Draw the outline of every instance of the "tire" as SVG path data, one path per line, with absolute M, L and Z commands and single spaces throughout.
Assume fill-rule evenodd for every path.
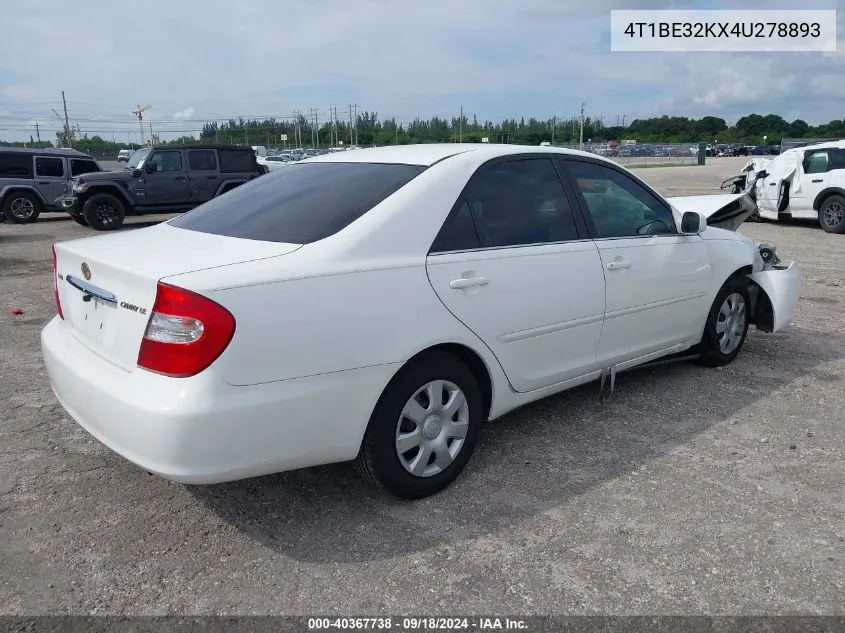
M 750 293 L 743 278 L 737 276 L 729 279 L 719 291 L 709 312 L 702 339 L 695 351 L 700 354 L 698 362 L 704 366 L 717 367 L 726 365 L 734 360 L 741 350 L 744 343 L 749 325 L 750 307 Z M 725 336 L 731 337 L 726 341 Z
M 838 195 L 831 195 L 824 200 L 820 206 L 819 211 L 819 222 L 822 228 L 827 232 L 840 234 L 845 233 L 845 197 Z
M 375 408 L 368 425 L 356 463 L 366 479 L 377 488 L 382 488 L 403 499 L 419 499 L 441 491 L 454 481 L 469 461 L 476 445 L 483 420 L 482 399 L 478 383 L 472 371 L 459 359 L 445 352 L 432 352 L 413 361 L 401 369 L 386 387 Z M 453 426 L 442 424 L 446 420 L 436 415 L 457 396 L 456 392 L 464 394 L 464 402 L 456 408 L 451 419 L 458 423 Z M 434 406 L 428 395 L 437 391 L 448 398 L 446 405 Z M 399 434 L 405 435 L 405 452 L 400 456 L 398 441 Z
M 113 195 L 105 193 L 99 193 L 93 195 L 84 202 L 83 209 L 83 217 L 90 227 L 99 231 L 113 230 L 122 225 L 125 217 L 125 209 L 123 203 Z
M 4 218 L 10 222 L 19 224 L 35 222 L 43 209 L 42 205 L 38 198 L 32 194 L 27 192 L 13 192 L 6 197 L 2 207 Z

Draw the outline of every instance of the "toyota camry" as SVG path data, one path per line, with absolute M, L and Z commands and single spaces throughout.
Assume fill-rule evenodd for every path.
M 725 365 L 739 354 L 750 324 L 767 333 L 785 328 L 795 316 L 801 274 L 795 263 L 780 263 L 775 248 L 757 244 L 734 230 L 754 210 L 744 194 L 667 200 L 620 165 L 595 155 L 546 147 L 436 144 L 365 149 L 319 156 L 266 175 L 158 226 L 58 243 L 53 248 L 56 315 L 42 332 L 42 349 L 53 390 L 66 411 L 98 440 L 145 470 L 187 484 L 216 483 L 327 463 L 356 460 L 367 479 L 402 498 L 421 498 L 447 487 L 469 463 L 483 423 L 532 401 L 590 381 L 602 381 L 601 395 L 609 396 L 617 373 L 660 359 L 693 357 L 703 366 Z

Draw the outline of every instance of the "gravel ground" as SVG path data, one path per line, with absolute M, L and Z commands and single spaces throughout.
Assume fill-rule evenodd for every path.
M 773 336 L 753 331 L 736 362 L 718 371 L 680 363 L 620 374 L 614 399 L 601 405 L 595 383 L 537 403 L 489 425 L 465 474 L 444 494 L 412 504 L 371 492 L 346 464 L 317 468 L 217 486 L 187 487 L 150 476 L 95 442 L 65 414 L 52 395 L 40 355 L 38 332 L 54 314 L 49 247 L 55 241 L 91 234 L 65 216 L 46 215 L 34 226 L 0 225 L 0 481 L 0 614 L 317 614 L 321 613 L 678 614 L 845 614 L 845 458 L 843 454 L 845 277 L 840 258 L 845 236 L 829 235 L 812 225 L 746 224 L 743 233 L 778 245 L 782 257 L 799 261 L 805 278 L 798 315 L 792 327 Z M 745 159 L 714 159 L 705 167 L 650 168 L 638 172 L 666 195 L 716 193 L 720 180 L 735 173 Z M 125 230 L 164 218 L 149 216 L 130 220 Z

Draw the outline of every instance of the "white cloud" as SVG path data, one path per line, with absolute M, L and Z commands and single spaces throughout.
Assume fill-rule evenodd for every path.
M 172 119 L 182 121 L 189 120 L 194 116 L 195 110 L 193 106 L 190 106 L 186 108 L 173 114 Z
M 405 121 L 418 116 L 453 116 L 462 108 L 484 121 L 523 116 L 573 116 L 584 98 L 589 115 L 612 121 L 665 113 L 692 116 L 715 115 L 730 119 L 755 111 L 820 122 L 841 117 L 841 90 L 833 77 L 841 76 L 844 54 L 612 53 L 607 38 L 610 8 L 687 8 L 700 5 L 702 0 L 597 0 L 581 4 L 550 0 L 436 0 L 386 3 L 382 0 L 247 3 L 228 0 L 181 0 L 148 21 L 143 13 L 160 5 L 155 0 L 140 10 L 145 30 L 143 53 L 127 48 L 126 25 L 139 23 L 138 5 L 102 0 L 87 0 L 84 13 L 64 0 L 29 0 L 3 7 L 4 32 L 0 42 L 0 108 L 13 114 L 0 116 L 0 138 L 15 133 L 9 129 L 39 116 L 51 120 L 50 107 L 61 108 L 61 89 L 66 90 L 71 117 L 84 129 L 137 134 L 137 122 L 130 113 L 137 103 L 153 105 L 143 118 L 160 133 L 198 133 L 197 111 L 205 118 L 284 116 L 318 107 L 322 121 L 333 106 L 344 119 L 351 104 Z M 786 6 L 793 0 L 747 0 L 745 8 Z M 79 34 L 85 46 L 56 47 L 69 29 Z M 813 8 L 835 8 L 838 0 L 805 0 Z

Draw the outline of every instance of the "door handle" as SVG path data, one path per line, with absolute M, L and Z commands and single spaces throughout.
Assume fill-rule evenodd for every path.
M 174 178 L 176 179 L 174 180 L 179 181 L 184 181 L 187 179 L 183 176 L 178 176 Z
M 451 289 L 463 289 L 476 286 L 483 286 L 488 284 L 489 280 L 485 277 L 475 277 L 473 278 L 462 278 L 450 281 L 449 285 Z
M 216 180 L 217 178 L 217 176 L 213 176 L 211 175 L 206 177 L 208 178 L 206 179 L 212 180 Z
M 47 185 L 52 184 L 48 181 L 38 181 L 38 184 L 41 185 Z
M 815 183 L 819 183 L 823 182 L 823 179 L 814 179 L 810 182 Z
M 627 269 L 631 267 L 631 262 L 626 260 L 614 260 L 606 264 L 606 268 L 609 270 Z

